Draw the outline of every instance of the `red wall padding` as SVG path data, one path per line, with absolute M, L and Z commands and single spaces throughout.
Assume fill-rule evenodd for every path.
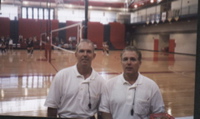
M 123 49 L 125 46 L 125 26 L 123 24 L 115 22 L 111 23 L 109 23 L 110 27 L 110 41 L 116 50 L 117 49 Z
M 10 36 L 10 19 L 9 18 L 5 18 L 1 17 L 0 20 L 0 37 L 3 36 L 5 37 Z
M 90 40 L 95 44 L 97 45 L 97 49 L 102 49 L 103 35 L 104 28 L 102 24 L 98 22 L 88 22 L 88 35 L 87 35 L 89 40 Z
M 40 35 L 42 33 L 44 33 L 49 30 L 47 28 L 48 23 L 47 25 L 48 21 L 46 20 L 42 20 L 26 19 L 19 19 L 19 35 L 22 35 L 24 39 L 27 38 L 32 37 L 36 37 L 38 41 L 34 44 L 39 45 Z M 54 29 L 58 29 L 58 20 L 53 20 L 49 23 L 52 25 L 48 27 L 52 29 L 52 30 Z M 25 46 L 21 48 L 23 48 L 26 46 L 22 45 L 23 46 Z M 37 45 L 36 47 L 38 47 Z
M 19 19 L 19 35 L 21 35 L 24 37 L 22 38 L 27 38 L 36 36 L 38 40 L 40 38 L 40 34 L 46 32 L 48 30 L 47 27 L 48 23 L 47 25 L 48 21 L 46 20 L 41 20 L 25 19 Z M 52 30 L 54 29 L 58 29 L 58 20 L 52 20 L 51 23 L 51 27 L 48 28 L 51 28 Z
M 51 29 L 54 30 L 59 28 L 59 21 L 57 20 L 51 20 Z M 52 38 L 58 36 L 58 32 L 56 32 L 52 34 Z
M 40 20 L 27 19 L 19 19 L 19 35 L 21 35 L 24 37 L 22 38 L 27 38 L 36 36 L 38 40 L 41 30 L 40 28 L 44 25 L 43 21 L 42 23 L 38 21 Z
M 69 41 L 69 37 L 76 37 L 77 40 L 77 34 L 78 32 L 77 27 L 71 27 L 73 28 L 66 29 L 66 39 L 67 43 L 69 43 L 68 39 Z M 72 21 L 66 21 L 66 26 L 69 26 L 75 24 L 80 22 Z

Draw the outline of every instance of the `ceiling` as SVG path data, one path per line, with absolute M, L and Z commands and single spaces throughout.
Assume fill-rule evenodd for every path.
M 85 5 L 85 1 L 88 1 L 88 6 L 93 8 L 104 9 L 110 8 L 114 10 L 119 9 L 129 8 L 130 9 L 135 9 L 146 6 L 150 4 L 154 4 L 160 2 L 161 2 L 161 0 L 2 0 L 2 3 L 9 4 L 17 4 L 23 6 L 47 6 L 48 3 L 49 5 L 50 3 L 51 7 L 62 6 L 70 5 L 76 7 L 84 7 Z M 162 0 L 162 1 L 166 1 L 167 0 Z M 137 8 L 134 6 L 138 5 L 137 6 Z

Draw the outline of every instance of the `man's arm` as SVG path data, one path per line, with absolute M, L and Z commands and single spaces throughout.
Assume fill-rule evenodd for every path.
M 47 112 L 47 116 L 50 117 L 55 117 L 56 119 L 57 115 L 57 109 L 56 108 L 52 108 L 48 107 Z
M 102 119 L 112 119 L 112 117 L 111 113 L 109 113 L 101 112 Z

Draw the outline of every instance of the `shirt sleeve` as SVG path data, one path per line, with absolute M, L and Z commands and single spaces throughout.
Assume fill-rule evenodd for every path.
M 109 104 L 109 93 L 107 84 L 106 83 L 103 87 L 101 98 L 99 109 L 100 112 L 103 112 L 110 113 Z
M 153 96 L 152 95 L 151 104 L 151 113 L 161 113 L 165 112 L 165 108 L 162 95 L 158 86 L 156 84 L 155 91 L 155 92 Z
M 50 107 L 53 108 L 58 108 L 59 106 L 62 92 L 61 88 L 62 90 L 62 86 L 61 83 L 62 85 L 61 79 L 62 77 L 58 74 L 57 73 L 53 80 L 51 84 L 50 89 L 45 102 L 44 106 Z

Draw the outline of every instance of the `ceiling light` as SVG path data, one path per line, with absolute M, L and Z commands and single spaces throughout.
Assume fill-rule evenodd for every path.
M 72 8 L 74 6 L 70 4 L 69 7 Z
M 150 0 L 151 3 L 155 2 L 153 1 L 155 0 Z
M 29 2 L 27 1 L 23 1 L 23 4 L 27 5 Z
M 92 9 L 94 7 L 90 6 L 89 5 L 89 9 Z
M 137 8 L 138 7 L 136 3 L 134 6 L 134 8 Z
M 111 10 L 113 8 L 110 7 L 107 9 Z
M 163 0 L 157 0 L 157 3 L 161 2 Z

